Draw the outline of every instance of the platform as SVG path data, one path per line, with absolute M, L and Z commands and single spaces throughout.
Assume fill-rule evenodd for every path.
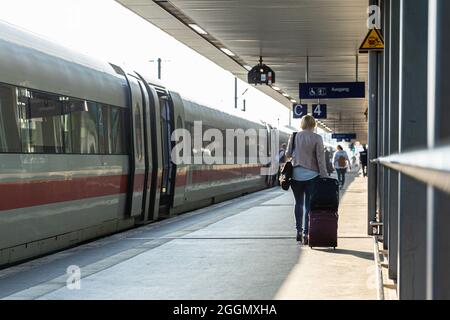
M 246 299 L 376 299 L 372 240 L 366 234 L 366 180 L 353 174 L 348 177 L 349 182 L 341 201 L 339 239 L 339 247 L 336 251 L 300 246 L 295 239 L 292 192 L 284 192 L 277 188 L 253 194 L 99 240 L 71 249 L 0 271 L 0 298 L 5 299 Z M 67 290 L 67 266 L 75 265 L 81 267 L 81 290 Z

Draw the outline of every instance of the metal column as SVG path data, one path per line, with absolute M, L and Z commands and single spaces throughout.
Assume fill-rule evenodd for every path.
M 387 156 L 389 153 L 389 98 L 390 80 L 389 76 L 390 64 L 390 45 L 389 41 L 390 37 L 390 4 L 391 0 L 384 0 L 383 8 L 384 14 L 383 25 L 384 23 L 383 30 L 385 43 L 384 58 L 384 70 L 383 109 L 383 135 L 382 139 L 383 143 L 382 150 L 382 156 Z M 389 206 L 390 191 L 389 184 L 389 170 L 383 166 L 383 179 L 382 183 L 383 197 L 383 205 L 381 209 L 383 213 L 383 246 L 385 250 L 389 248 L 389 215 L 390 217 Z
M 450 31 L 450 21 L 446 16 L 450 10 L 450 0 L 429 0 L 428 76 L 428 111 L 430 116 L 428 120 L 428 148 L 434 148 L 445 141 L 450 139 L 450 127 L 448 123 L 450 116 L 449 104 L 450 100 L 450 63 L 448 56 L 450 45 L 448 38 Z M 450 231 L 450 215 L 448 211 L 450 207 L 450 195 L 428 186 L 428 200 L 427 221 L 428 225 L 427 248 L 427 299 L 450 299 Z
M 238 107 L 238 80 L 236 76 L 234 79 L 234 99 L 235 109 L 239 108 Z
M 399 150 L 398 144 L 399 138 L 399 60 L 399 44 L 400 0 L 390 0 L 390 27 L 388 43 L 389 51 L 389 93 L 387 98 L 389 99 L 389 145 L 388 154 L 397 154 Z M 388 242 L 389 267 L 388 274 L 390 279 L 397 279 L 398 239 L 398 202 L 399 180 L 399 174 L 394 170 L 388 168 L 389 184 L 389 230 Z
M 399 151 L 402 152 L 427 146 L 427 44 L 428 34 L 428 0 L 400 0 L 400 93 L 400 128 Z M 400 173 L 399 206 L 399 254 L 398 277 L 399 299 L 424 299 L 426 295 L 426 230 L 427 188 L 425 184 Z
M 157 59 L 158 69 L 158 79 L 161 80 L 162 74 L 162 59 L 160 58 Z
M 369 57 L 368 62 L 369 66 L 368 83 L 369 90 L 368 123 L 368 160 L 369 158 L 368 167 L 368 235 L 374 235 L 373 229 L 370 224 L 371 221 L 376 221 L 377 197 L 377 165 L 369 161 L 378 158 L 377 151 L 377 125 L 378 103 L 378 70 L 379 72 L 378 63 L 379 53 L 375 52 L 369 52 Z M 369 0 L 369 5 L 377 5 L 379 1 L 375 0 Z
M 383 154 L 383 137 L 384 125 L 383 121 L 384 93 L 384 54 L 380 53 L 378 56 L 378 78 L 377 119 L 377 158 Z M 384 168 L 381 166 L 377 166 L 377 210 L 379 217 L 380 223 L 385 221 L 384 213 L 382 210 L 384 203 L 384 191 L 383 186 Z M 381 30 L 384 30 L 384 1 L 380 0 L 380 6 Z M 381 228 L 382 233 L 384 228 Z

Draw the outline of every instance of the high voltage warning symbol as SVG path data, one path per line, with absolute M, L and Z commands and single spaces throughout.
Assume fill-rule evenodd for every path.
M 360 53 L 366 53 L 370 51 L 383 51 L 384 49 L 384 40 L 379 29 L 374 28 L 374 29 L 369 30 L 369 31 L 366 37 L 362 43 L 359 50 Z

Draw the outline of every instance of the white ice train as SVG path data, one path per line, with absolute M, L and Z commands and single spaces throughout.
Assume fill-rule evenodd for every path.
M 136 72 L 127 72 L 118 66 L 89 58 L 5 23 L 0 23 L 0 266 L 4 266 L 68 247 L 81 242 L 269 187 L 274 180 L 260 174 L 261 165 L 257 163 L 226 165 L 175 165 L 171 160 L 171 132 L 178 128 L 192 129 L 194 121 L 202 119 L 205 128 L 230 129 L 272 129 L 265 125 L 252 122 L 185 100 L 178 94 Z M 280 143 L 287 142 L 288 134 L 280 131 Z M 279 150 L 270 150 L 270 142 L 266 149 L 271 153 Z

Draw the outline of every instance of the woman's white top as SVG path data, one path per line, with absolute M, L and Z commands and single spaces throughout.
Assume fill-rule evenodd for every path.
M 298 181 L 308 181 L 313 179 L 320 175 L 319 174 L 319 173 L 315 171 L 301 167 L 302 166 L 298 166 L 293 168 L 293 180 Z

